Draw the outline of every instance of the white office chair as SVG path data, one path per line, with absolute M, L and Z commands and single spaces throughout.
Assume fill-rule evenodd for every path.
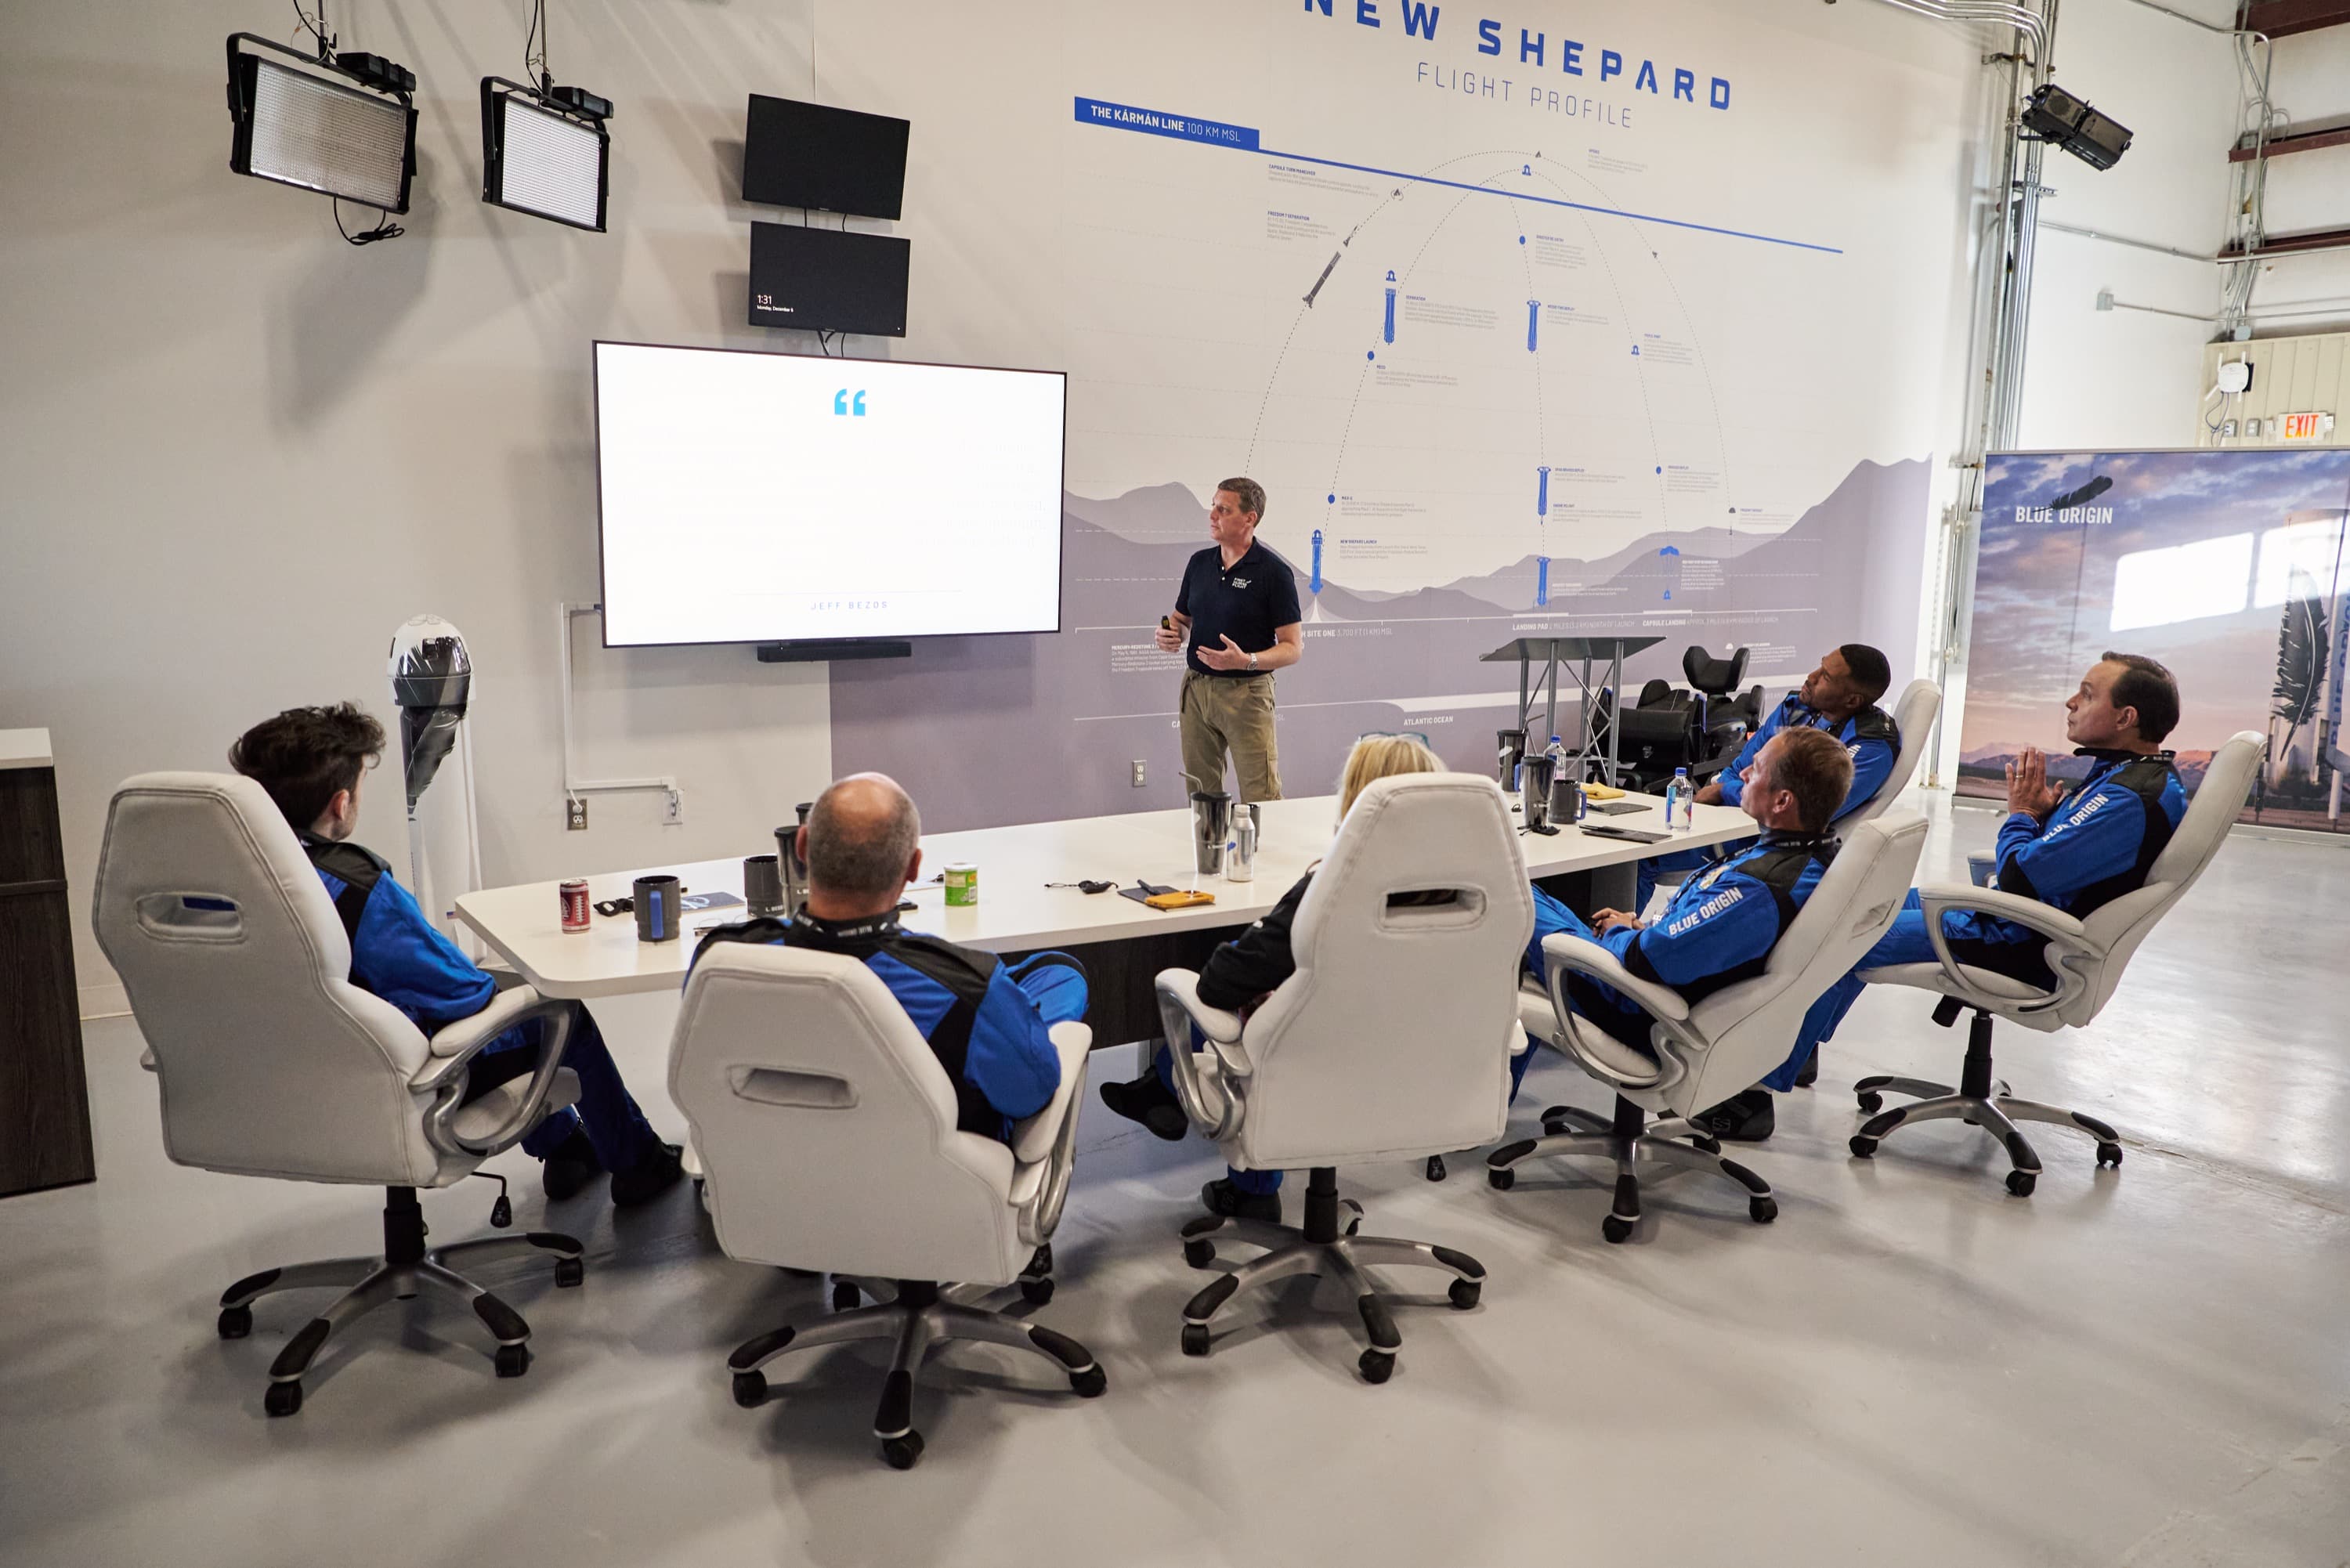
M 1837 822 L 1835 830 L 1842 836 L 1887 812 L 1912 779 L 1926 751 L 1941 701 L 1941 691 L 1931 681 L 1921 678 L 1908 684 L 1891 711 L 1900 742 L 1892 770 L 1870 800 Z M 1670 870 L 1660 874 L 1657 885 L 1661 889 L 1678 888 L 1690 873 Z M 1801 1082 L 1809 1085 L 1811 1068 Z
M 300 1408 L 303 1376 L 333 1331 L 386 1303 L 428 1292 L 468 1307 L 497 1339 L 496 1373 L 517 1377 L 528 1367 L 528 1324 L 508 1305 L 454 1272 L 451 1264 L 540 1251 L 555 1253 L 557 1285 L 577 1285 L 584 1271 L 577 1240 L 545 1231 L 428 1249 L 416 1189 L 449 1186 L 517 1141 L 544 1116 L 577 1098 L 577 1076 L 559 1064 L 573 1010 L 525 986 L 501 992 L 484 1012 L 427 1037 L 398 1010 L 350 982 L 348 940 L 334 905 L 291 830 L 260 785 L 241 776 L 164 772 L 130 778 L 112 798 L 92 902 L 96 938 L 124 984 L 148 1047 L 141 1062 L 158 1075 L 165 1148 L 173 1162 L 234 1174 L 386 1187 L 383 1256 L 288 1265 L 244 1278 L 224 1293 L 216 1328 L 223 1338 L 245 1337 L 258 1296 L 298 1288 L 348 1287 L 289 1341 L 272 1366 L 265 1408 L 275 1417 Z M 536 1071 L 463 1105 L 470 1060 L 495 1036 L 527 1018 L 546 1018 L 546 1045 Z
M 1301 904 L 1292 932 L 1296 971 L 1245 1020 L 1201 1002 L 1194 971 L 1163 970 L 1156 980 L 1180 1096 L 1192 1120 L 1239 1169 L 1311 1169 L 1302 1229 L 1209 1217 L 1184 1226 L 1186 1262 L 1201 1268 L 1215 1257 L 1209 1235 L 1223 1228 L 1275 1250 L 1201 1290 L 1185 1307 L 1181 1345 L 1187 1354 L 1206 1355 L 1212 1315 L 1242 1290 L 1296 1273 L 1338 1280 L 1356 1300 L 1371 1344 L 1357 1364 L 1367 1381 L 1385 1382 L 1400 1342 L 1386 1303 L 1361 1273 L 1360 1263 L 1425 1265 L 1451 1272 L 1451 1302 L 1462 1310 L 1476 1304 L 1485 1271 L 1473 1257 L 1439 1245 L 1340 1233 L 1337 1164 L 1414 1159 L 1489 1142 L 1504 1128 L 1511 1054 L 1524 1046 L 1513 1000 L 1515 972 L 1534 927 L 1531 891 L 1503 797 L 1492 781 L 1465 774 L 1429 774 L 1375 781 L 1355 802 Z M 1198 1052 L 1184 1048 L 1195 1027 L 1207 1044 Z
M 1523 1025 L 1617 1092 L 1612 1119 L 1565 1105 L 1544 1111 L 1544 1137 L 1509 1143 L 1488 1156 L 1489 1182 L 1508 1191 L 1523 1161 L 1544 1154 L 1595 1156 L 1612 1160 L 1617 1171 L 1613 1206 L 1601 1229 L 1609 1243 L 1627 1240 L 1640 1214 L 1639 1161 L 1704 1171 L 1737 1183 L 1748 1192 L 1751 1219 L 1763 1224 L 1777 1217 L 1776 1199 L 1762 1177 L 1719 1154 L 1719 1141 L 1693 1129 L 1689 1117 L 1753 1085 L 1788 1057 L 1807 1008 L 1882 938 L 1900 909 L 1929 830 L 1923 818 L 1905 812 L 1850 829 L 1832 863 L 1756 976 L 1724 986 L 1692 1003 L 1669 988 L 1637 979 L 1599 944 L 1564 933 L 1544 940 L 1547 985 L 1528 981 L 1518 988 Z M 1601 981 L 1638 1003 L 1651 1018 L 1651 1055 L 1634 1050 L 1570 1008 L 1565 990 L 1571 972 Z M 1666 1113 L 1665 1120 L 1648 1124 L 1650 1111 Z
M 2034 1148 L 2013 1124 L 2019 1119 L 2075 1128 L 2096 1138 L 2096 1165 L 2119 1167 L 2124 1153 L 2115 1128 L 2087 1115 L 2016 1098 L 1994 1076 L 1991 1046 L 1994 1016 L 2044 1033 L 2088 1024 L 2111 997 L 2132 954 L 2153 927 L 2207 868 L 2244 806 L 2264 751 L 2263 737 L 2248 730 L 2236 733 L 2216 753 L 2185 814 L 2141 888 L 2114 899 L 2080 919 L 2033 899 L 1971 886 L 1933 886 L 1920 888 L 1923 913 L 1939 962 L 1882 967 L 1862 973 L 1867 982 L 1913 986 L 1940 992 L 1934 1021 L 1949 1028 L 1965 1008 L 1975 1010 L 1958 1087 L 1889 1075 L 1864 1077 L 1854 1085 L 1860 1109 L 1872 1116 L 1849 1141 L 1855 1157 L 1872 1158 L 1879 1142 L 1900 1126 L 1932 1119 L 1960 1117 L 2001 1139 L 2010 1155 L 2009 1191 L 2028 1197 L 2043 1168 Z M 2058 982 L 2054 992 L 1953 959 L 1939 918 L 1950 910 L 1977 910 L 2021 924 L 2049 939 L 2043 960 Z M 1920 1096 L 1917 1103 L 1882 1110 L 1883 1090 Z
M 1051 1299 L 1050 1243 L 1068 1188 L 1091 1031 L 1076 1023 L 1053 1026 L 1061 1081 L 1050 1103 L 1016 1127 L 1013 1144 L 959 1130 L 956 1092 L 936 1055 L 880 979 L 853 958 L 773 946 L 714 946 L 693 967 L 672 1041 L 669 1084 L 705 1168 L 704 1199 L 723 1250 L 738 1261 L 830 1272 L 894 1293 L 893 1300 L 777 1329 L 745 1342 L 728 1358 L 736 1403 L 756 1408 L 768 1395 L 763 1366 L 785 1353 L 872 1338 L 897 1344 L 874 1426 L 888 1463 L 910 1469 L 924 1447 L 910 1416 L 914 1380 L 933 1342 L 980 1339 L 1051 1358 L 1080 1397 L 1098 1397 L 1107 1380 L 1087 1349 L 1065 1334 L 946 1296 L 943 1281 L 992 1288 L 1017 1282 L 1032 1304 Z
M 1900 743 L 1893 769 L 1871 799 L 1838 822 L 1837 832 L 1847 836 L 1854 828 L 1886 813 L 1911 780 L 1927 747 L 1941 701 L 1941 691 L 1932 681 L 1919 678 L 1908 684 L 1896 703 L 1892 712 Z

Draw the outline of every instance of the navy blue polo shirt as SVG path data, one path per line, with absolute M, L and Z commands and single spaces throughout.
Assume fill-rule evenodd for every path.
M 1303 620 L 1293 570 L 1284 560 L 1253 539 L 1249 549 L 1228 569 L 1222 564 L 1221 547 L 1213 545 L 1195 554 L 1189 561 L 1176 601 L 1176 610 L 1191 618 L 1187 669 L 1207 675 L 1248 676 L 1248 670 L 1216 670 L 1200 662 L 1196 652 L 1201 647 L 1220 648 L 1225 635 L 1243 651 L 1261 653 L 1274 647 L 1275 628 Z

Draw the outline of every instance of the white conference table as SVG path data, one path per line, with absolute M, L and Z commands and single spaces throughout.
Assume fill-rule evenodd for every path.
M 922 839 L 924 877 L 908 895 L 920 908 L 901 917 L 907 927 L 970 947 L 1007 954 L 1052 948 L 1076 950 L 1093 975 L 1097 1044 L 1147 1038 L 1155 1033 L 1149 978 L 1170 963 L 1194 966 L 1221 935 L 1262 917 L 1328 847 L 1336 826 L 1336 795 L 1265 803 L 1253 881 L 1192 877 L 1191 814 L 1184 808 L 931 835 Z M 586 933 L 563 933 L 557 881 L 468 892 L 457 900 L 456 914 L 494 952 L 544 995 L 586 1001 L 680 989 L 702 929 L 746 918 L 743 906 L 689 916 L 680 940 L 640 943 L 632 916 L 595 916 Z M 1608 838 L 1566 826 L 1555 836 L 1518 835 L 1530 877 L 1590 873 L 1593 902 L 1628 907 L 1635 863 L 1667 851 L 1720 844 L 1757 831 L 1752 819 L 1736 807 L 1698 805 L 1692 830 L 1654 846 Z M 635 877 L 663 872 L 678 875 L 687 890 L 743 892 L 742 860 L 728 858 L 588 877 L 592 900 L 628 897 Z M 1119 895 L 1045 886 L 1082 879 L 1197 887 L 1214 894 L 1215 903 L 1176 911 L 1157 911 Z M 941 885 L 926 879 L 946 865 L 963 860 L 979 867 L 980 898 L 975 907 L 946 908 Z M 1662 802 L 1654 796 L 1627 795 L 1643 810 L 1588 818 L 1586 825 L 1662 831 Z

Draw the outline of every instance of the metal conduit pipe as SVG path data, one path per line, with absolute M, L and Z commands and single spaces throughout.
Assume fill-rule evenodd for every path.
M 1885 5 L 1938 20 L 1965 23 L 1980 22 L 2012 27 L 2032 38 L 2036 57 L 2045 57 L 2050 36 L 2050 26 L 2034 8 L 2022 5 L 2002 3 L 1998 0 L 1880 0 Z

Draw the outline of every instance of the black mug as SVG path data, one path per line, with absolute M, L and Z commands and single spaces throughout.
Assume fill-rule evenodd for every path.
M 784 913 L 784 895 L 776 854 L 749 856 L 742 862 L 745 901 L 749 914 L 754 917 L 775 917 Z
M 681 932 L 681 884 L 679 877 L 665 874 L 640 877 L 634 879 L 632 895 L 638 936 L 640 941 L 660 942 L 677 940 Z

